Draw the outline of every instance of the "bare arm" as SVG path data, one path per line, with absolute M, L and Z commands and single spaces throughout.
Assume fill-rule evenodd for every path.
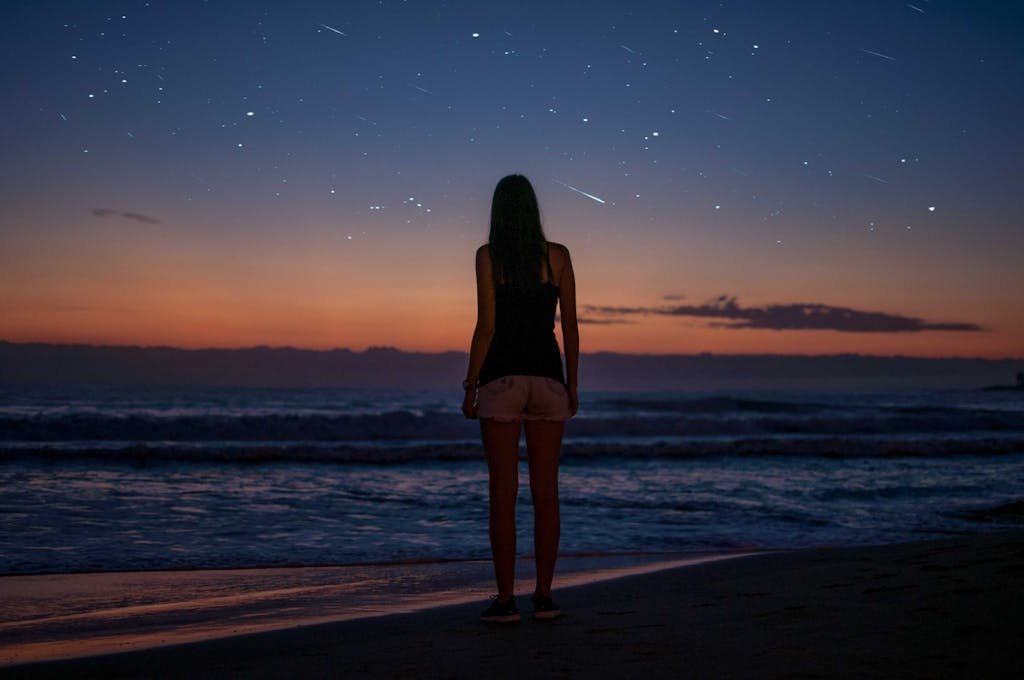
M 476 383 L 495 331 L 495 311 L 496 307 L 491 258 L 487 245 L 478 249 L 476 257 L 477 319 L 471 343 L 469 365 L 465 382 L 472 386 L 467 389 L 463 406 L 463 413 L 469 418 L 474 418 L 476 414 L 475 403 Z
M 565 262 L 560 275 L 559 286 L 559 303 L 566 368 L 566 378 L 571 410 L 574 415 L 578 408 L 578 396 L 577 392 L 578 378 L 579 348 L 579 335 L 576 308 L 576 297 L 574 273 L 568 249 L 563 246 L 562 250 Z

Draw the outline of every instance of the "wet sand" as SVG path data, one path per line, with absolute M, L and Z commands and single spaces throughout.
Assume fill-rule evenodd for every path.
M 743 677 L 1022 677 L 1024 665 L 1024 531 L 877 547 L 827 548 L 747 556 L 559 589 L 556 594 L 565 614 L 553 623 L 529 620 L 529 602 L 521 597 L 522 624 L 482 625 L 476 618 L 484 602 L 463 603 L 411 613 L 312 625 L 117 654 L 0 668 L 3 677 L 449 677 Z
M 57 574 L 0 576 L 0 666 L 115 653 L 324 623 L 376 617 L 484 601 L 494 590 L 491 561 L 473 560 L 423 561 L 334 566 Z M 566 587 L 738 556 L 742 553 L 695 556 L 631 553 L 562 556 L 558 582 Z M 518 586 L 528 588 L 534 576 L 532 559 L 521 558 L 517 564 Z

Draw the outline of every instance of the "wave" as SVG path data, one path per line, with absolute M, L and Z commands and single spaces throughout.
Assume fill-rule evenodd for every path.
M 667 412 L 680 414 L 693 413 L 806 413 L 830 407 L 828 404 L 796 401 L 775 401 L 727 396 L 711 396 L 707 397 L 671 397 L 667 398 L 631 397 L 603 398 L 596 404 L 598 410 L 634 411 L 641 412 Z
M 467 440 L 409 443 L 354 442 L 350 443 L 318 442 L 275 443 L 271 442 L 64 442 L 60 443 L 32 442 L 0 444 L 0 461 L 28 458 L 58 460 L 100 459 L 115 462 L 145 463 L 167 461 L 210 463 L 358 463 L 383 464 L 432 462 L 483 458 L 479 441 Z M 725 439 L 721 438 L 697 438 L 686 440 L 635 439 L 604 440 L 567 439 L 563 447 L 563 459 L 627 458 L 632 459 L 692 459 L 710 457 L 747 457 L 892 458 L 900 457 L 989 456 L 1024 453 L 1024 434 L 996 435 L 977 437 L 916 436 L 907 438 L 866 436 L 766 437 Z
M 81 413 L 54 416 L 0 417 L 0 441 L 57 441 L 83 439 L 103 440 L 178 441 L 295 441 L 318 440 L 334 441 L 363 440 L 445 439 L 475 431 L 473 425 L 460 416 L 447 413 L 393 411 L 381 414 L 311 415 L 292 414 L 169 416 L 134 414 L 125 416 Z
M 629 403 L 613 401 L 616 411 L 574 418 L 568 425 L 569 436 L 594 438 L 645 437 L 836 435 L 948 434 L 978 432 L 1024 433 L 1024 423 L 1019 412 L 990 409 L 922 408 L 823 409 L 807 404 L 799 405 L 731 399 L 690 400 L 682 412 L 678 401 Z M 217 414 L 194 415 L 106 414 L 0 415 L 0 442 L 136 441 L 191 442 L 227 441 L 244 442 L 284 442 L 443 441 L 478 437 L 477 424 L 453 412 L 397 410 L 388 412 L 333 415 L 283 413 L 235 415 Z

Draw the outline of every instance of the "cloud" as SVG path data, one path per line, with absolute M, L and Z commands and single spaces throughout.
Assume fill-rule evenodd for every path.
M 580 324 L 603 325 L 628 324 L 632 324 L 636 322 L 627 319 L 617 318 L 604 318 L 602 319 L 590 317 L 578 317 L 576 321 Z
M 103 218 L 118 217 L 139 222 L 146 224 L 161 224 L 160 220 L 150 216 L 140 213 L 115 210 L 103 208 L 95 208 L 91 211 L 94 216 Z
M 828 330 L 857 333 L 883 333 L 941 331 L 982 331 L 982 327 L 974 323 L 958 322 L 933 322 L 914 317 L 878 312 L 866 311 L 817 303 L 774 304 L 761 307 L 742 307 L 735 296 L 722 295 L 699 305 L 688 305 L 653 307 L 621 307 L 585 305 L 584 309 L 591 314 L 618 317 L 629 315 L 655 315 L 706 318 L 714 320 L 710 325 L 717 327 L 735 329 L 803 330 Z
M 620 318 L 597 318 L 582 316 L 577 316 L 577 323 L 581 324 L 602 325 L 630 324 L 634 324 L 636 321 Z M 556 323 L 560 323 L 561 317 L 557 313 L 555 319 Z

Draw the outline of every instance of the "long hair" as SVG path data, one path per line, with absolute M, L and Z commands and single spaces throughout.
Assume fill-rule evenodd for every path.
M 496 186 L 492 201 L 489 246 L 493 267 L 495 284 L 509 285 L 522 290 L 534 289 L 541 284 L 541 266 L 547 256 L 547 243 L 541 224 L 538 202 L 532 186 L 527 178 L 521 175 L 509 175 L 500 180 Z

